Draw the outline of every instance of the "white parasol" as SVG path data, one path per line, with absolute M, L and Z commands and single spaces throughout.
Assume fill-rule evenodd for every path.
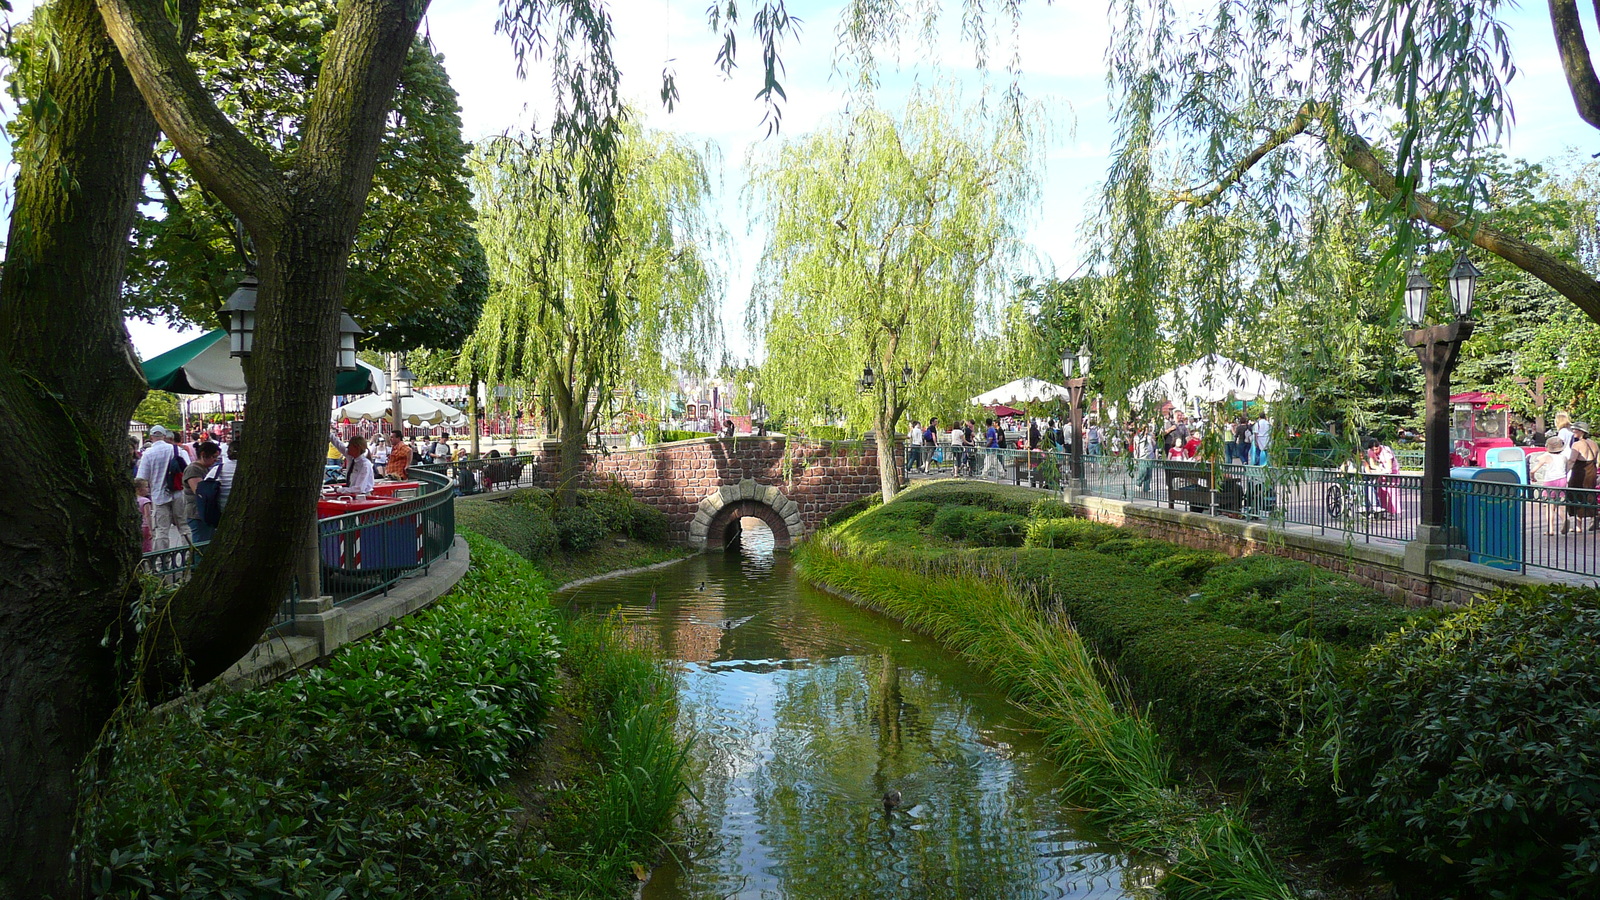
M 467 421 L 465 415 L 455 408 L 418 394 L 401 398 L 401 410 L 403 421 L 412 425 L 464 425 Z M 348 419 L 373 421 L 386 420 L 392 418 L 392 404 L 389 396 L 379 394 L 365 397 L 347 404 L 334 410 L 332 416 L 335 421 Z
M 1014 406 L 1020 403 L 1034 403 L 1058 400 L 1065 402 L 1070 401 L 1070 394 L 1066 388 L 1046 381 L 1029 377 L 1018 379 L 969 399 L 969 403 L 974 406 L 987 407 L 1001 405 Z

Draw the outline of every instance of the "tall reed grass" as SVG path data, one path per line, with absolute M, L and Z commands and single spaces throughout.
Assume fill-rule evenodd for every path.
M 1183 900 L 1290 900 L 1295 897 L 1241 817 L 1230 809 L 1208 809 L 1177 785 L 1170 757 L 1152 725 L 1140 713 L 1117 678 L 1085 644 L 1066 617 L 1040 603 L 1002 567 L 981 563 L 964 571 L 943 560 L 920 554 L 875 553 L 869 559 L 854 556 L 846 545 L 824 533 L 797 551 L 798 570 L 804 579 L 894 617 L 944 643 L 986 668 L 1017 704 L 1035 716 L 1046 741 L 1081 804 L 1092 811 L 1118 841 L 1166 860 L 1166 871 L 1157 886 L 1166 896 Z

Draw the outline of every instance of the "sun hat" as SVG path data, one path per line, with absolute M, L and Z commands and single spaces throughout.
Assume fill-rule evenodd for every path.
M 1587 435 L 1587 434 L 1591 433 L 1588 425 L 1584 422 L 1575 422 L 1570 425 L 1570 428 L 1574 431 L 1580 431 Z

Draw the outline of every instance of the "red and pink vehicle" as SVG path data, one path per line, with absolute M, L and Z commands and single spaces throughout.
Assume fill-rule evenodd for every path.
M 1482 467 L 1488 465 L 1486 454 L 1493 448 L 1515 446 L 1509 435 L 1507 409 L 1501 396 L 1479 391 L 1469 391 L 1451 395 L 1452 413 L 1451 430 L 1452 466 L 1467 466 Z

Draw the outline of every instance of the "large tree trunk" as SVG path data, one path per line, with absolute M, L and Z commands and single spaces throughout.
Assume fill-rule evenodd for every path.
M 199 570 L 173 600 L 177 647 L 187 656 L 188 675 L 196 684 L 211 680 L 249 650 L 279 608 L 312 527 L 327 432 L 337 332 L 349 252 L 369 188 L 384 123 L 402 67 L 427 4 L 413 0 L 345 0 L 327 46 L 297 152 L 286 168 L 278 166 L 218 111 L 172 37 L 161 0 L 97 0 L 105 21 L 158 123 L 177 146 L 201 183 L 243 221 L 262 253 L 255 348 L 245 367 L 250 390 L 249 423 L 240 442 L 241 463 L 225 516 Z
M 586 430 L 585 426 L 585 396 L 567 395 L 556 399 L 560 445 L 560 458 L 559 479 L 556 488 L 557 497 L 563 509 L 577 506 L 577 490 L 583 477 Z
M 123 326 L 121 292 L 128 236 L 156 132 L 155 123 L 108 36 L 92 0 L 57 0 L 52 13 L 60 63 L 43 76 L 58 113 L 17 148 L 20 163 L 0 290 L 0 425 L 20 443 L 11 475 L 16 486 L 0 538 L 0 898 L 69 897 L 78 895 L 69 866 L 81 764 L 120 698 L 116 657 L 139 586 L 133 575 L 140 547 L 126 440 L 127 421 L 145 388 Z M 186 3 L 183 14 L 191 28 L 198 5 Z
M 895 447 L 898 416 L 891 417 L 889 411 L 880 409 L 877 419 L 875 440 L 881 490 L 884 502 L 892 501 L 901 488 L 901 474 L 896 460 Z

